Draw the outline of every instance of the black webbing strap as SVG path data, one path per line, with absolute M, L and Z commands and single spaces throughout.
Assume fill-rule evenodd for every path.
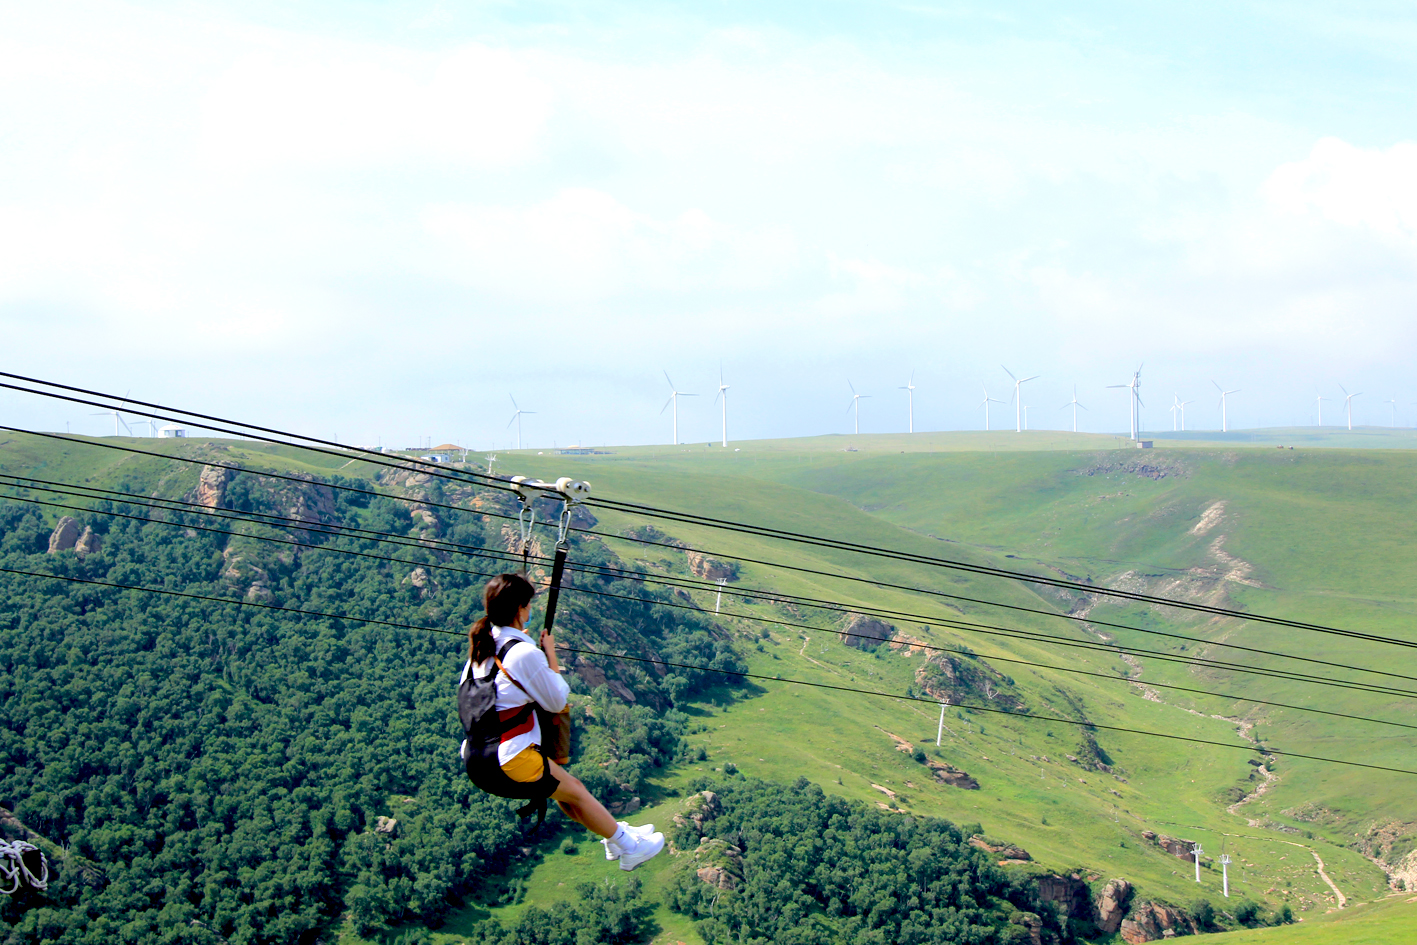
M 555 552 L 552 571 L 545 609 L 544 630 L 548 635 L 553 632 L 554 620 L 565 566 L 567 558 L 567 547 L 565 543 L 558 543 Z

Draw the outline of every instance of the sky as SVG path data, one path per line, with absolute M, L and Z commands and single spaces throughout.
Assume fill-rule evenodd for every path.
M 459 443 L 481 450 L 515 446 L 514 398 L 526 447 L 671 442 L 668 374 L 680 391 L 680 441 L 719 439 L 718 385 L 726 383 L 730 440 L 853 432 L 852 391 L 859 392 L 861 433 L 905 431 L 911 376 L 916 430 L 982 429 L 986 388 L 995 426 L 1013 421 L 1010 375 L 1040 375 L 1021 387 L 1031 428 L 1069 428 L 1075 388 L 1083 431 L 1127 430 L 1127 383 L 1140 366 L 1143 429 L 1170 430 L 1177 398 L 1192 429 L 1219 429 L 1222 385 L 1231 429 L 1310 424 L 1340 422 L 1345 388 L 1356 424 L 1417 425 L 1417 56 L 1417 10 L 1400 3 L 699 3 L 77 2 L 0 7 L 0 369 L 357 444 Z M 0 394 L 0 423 L 111 434 L 113 419 L 8 391 Z

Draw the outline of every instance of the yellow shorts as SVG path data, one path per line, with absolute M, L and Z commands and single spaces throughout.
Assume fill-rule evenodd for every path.
M 501 766 L 501 770 L 513 781 L 526 783 L 538 781 L 542 776 L 545 767 L 539 747 L 534 745 L 527 748 Z

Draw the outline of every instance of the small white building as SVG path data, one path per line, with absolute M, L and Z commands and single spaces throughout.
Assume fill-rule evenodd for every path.
M 186 438 L 188 434 L 187 428 L 174 424 L 170 424 L 159 429 L 158 434 L 160 438 Z

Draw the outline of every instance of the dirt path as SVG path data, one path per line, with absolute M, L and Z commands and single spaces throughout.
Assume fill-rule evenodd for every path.
M 1346 908 L 1347 898 L 1332 879 L 1328 875 L 1325 871 L 1325 864 L 1317 852 L 1311 848 L 1307 848 L 1316 861 L 1318 875 L 1332 890 L 1336 897 L 1339 910 Z

